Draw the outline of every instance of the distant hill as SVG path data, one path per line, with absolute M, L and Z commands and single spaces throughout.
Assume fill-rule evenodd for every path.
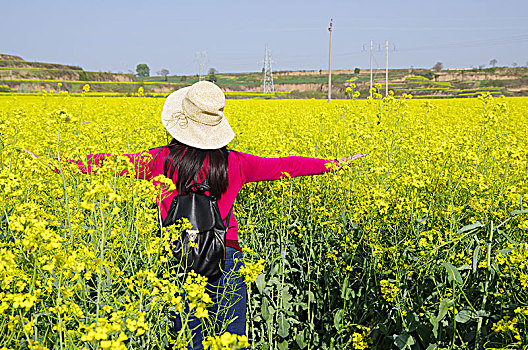
M 82 71 L 82 68 L 77 66 L 73 66 L 54 63 L 32 62 L 28 62 L 22 59 L 21 57 L 12 55 L 0 54 L 0 67 L 11 68 L 15 69 L 18 68 L 22 69 L 25 68 L 42 69 L 71 70 Z
M 473 96 L 487 91 L 494 95 L 517 96 L 528 96 L 528 67 L 511 68 L 507 67 L 497 67 L 482 69 L 455 69 L 436 71 L 429 69 L 389 69 L 389 88 L 398 96 L 406 93 L 418 97 L 462 97 Z M 273 73 L 275 91 L 289 92 L 288 98 L 327 98 L 328 90 L 328 71 L 324 70 L 312 71 L 281 71 Z M 332 94 L 334 98 L 344 98 L 346 94 L 346 88 L 352 83 L 356 86 L 352 91 L 359 91 L 361 97 L 368 97 L 370 88 L 370 70 L 364 70 L 333 70 L 332 75 Z M 215 73 L 216 83 L 226 91 L 234 91 L 256 92 L 262 89 L 262 73 Z M 160 77 L 149 77 L 144 81 L 157 82 L 191 83 L 197 80 L 196 76 L 172 76 L 164 78 Z M 373 84 L 381 83 L 382 87 L 380 93 L 385 94 L 385 70 L 373 70 Z
M 4 54 L 0 54 L 0 60 L 8 60 L 19 61 L 23 61 L 23 59 L 21 57 L 13 55 Z
M 165 94 L 198 81 L 198 75 L 185 76 L 149 77 L 142 80 L 131 74 L 85 71 L 81 67 L 54 63 L 30 62 L 13 55 L 0 54 L 0 92 L 38 92 L 42 90 L 58 90 L 58 83 L 62 83 L 60 89 L 72 92 L 80 92 L 86 83 L 90 83 L 90 91 L 95 92 L 136 93 L 141 86 L 145 93 L 160 93 Z M 390 69 L 389 74 L 389 87 L 397 96 L 406 93 L 418 97 L 462 97 L 473 96 L 486 91 L 495 95 L 516 96 L 528 96 L 528 67 L 496 67 L 481 69 L 454 69 L 435 71 L 428 69 Z M 268 97 L 309 98 L 326 98 L 328 87 L 328 70 L 312 70 L 310 71 L 281 71 L 273 73 L 275 91 L 287 93 Z M 256 97 L 261 90 L 262 72 L 248 72 L 246 73 L 217 73 L 207 78 L 214 80 L 224 90 L 229 98 L 246 97 Z M 332 86 L 333 98 L 346 98 L 346 88 L 352 83 L 356 85 L 353 91 L 359 91 L 362 98 L 369 96 L 370 82 L 370 70 L 334 70 L 332 74 Z M 385 92 L 385 71 L 376 69 L 373 73 L 374 83 L 382 83 L 381 94 Z
M 143 81 L 138 81 L 135 75 L 118 73 L 85 71 L 81 67 L 54 63 L 34 62 L 25 61 L 21 57 L 12 55 L 0 54 L 0 92 L 39 92 L 43 89 L 48 91 L 52 89 L 56 91 L 58 88 L 58 83 L 61 83 L 60 90 L 71 92 L 80 92 L 86 83 L 90 84 L 91 91 L 98 92 L 136 93 L 139 87 L 144 85 Z M 151 90 L 155 92 L 171 92 L 184 84 L 149 83 Z

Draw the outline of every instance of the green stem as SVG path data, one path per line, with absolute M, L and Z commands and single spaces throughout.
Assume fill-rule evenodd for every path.
M 60 349 L 62 350 L 63 348 L 63 344 L 62 323 L 62 319 L 61 314 L 59 301 L 61 298 L 61 280 L 59 277 L 58 286 L 57 306 L 57 311 L 59 327 L 59 337 Z
M 98 275 L 97 297 L 96 306 L 96 317 L 98 320 L 100 313 L 101 292 L 102 278 L 102 274 L 104 257 L 105 235 L 105 231 L 104 216 L 102 212 L 102 209 L 100 208 L 102 227 L 101 234 L 102 232 L 102 234 L 100 242 L 100 263 Z
M 70 235 L 71 245 L 72 249 L 74 249 L 74 242 L 73 235 L 71 227 L 71 222 L 69 210 L 69 199 L 66 186 L 66 181 L 62 169 L 60 157 L 60 146 L 59 148 L 60 140 L 60 123 L 59 125 L 57 137 L 57 142 L 56 146 L 58 162 L 59 172 L 61 176 L 62 180 L 63 188 L 65 199 L 66 211 L 68 222 L 68 227 Z
M 453 349 L 455 344 L 456 334 L 456 312 L 455 314 L 456 306 L 456 301 L 454 297 L 455 295 L 456 290 L 455 287 L 455 279 L 453 279 L 452 284 L 452 290 L 454 303 L 453 304 L 453 333 L 450 349 Z
M 486 277 L 484 285 L 484 294 L 482 303 L 481 310 L 485 311 L 486 303 L 487 303 L 488 289 L 491 270 L 491 264 L 490 266 L 491 258 L 491 248 L 493 239 L 494 229 L 493 225 L 493 221 L 491 221 L 491 224 L 489 238 L 487 253 L 487 264 Z M 483 317 L 479 315 L 479 322 L 478 320 L 476 339 L 475 345 L 475 349 L 479 349 L 481 341 L 481 330 L 483 321 Z

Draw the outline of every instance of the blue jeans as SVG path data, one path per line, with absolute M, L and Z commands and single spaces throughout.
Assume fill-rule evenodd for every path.
M 209 312 L 209 319 L 216 320 L 215 329 L 215 334 L 222 334 L 226 332 L 233 334 L 242 335 L 246 335 L 246 316 L 247 294 L 246 285 L 243 276 L 238 273 L 239 269 L 244 265 L 242 252 L 227 246 L 224 274 L 220 279 L 208 286 L 208 292 L 213 302 L 212 306 L 208 308 Z M 189 349 L 203 349 L 202 340 L 203 340 L 201 320 L 191 315 L 187 323 L 193 334 L 193 344 L 189 344 Z M 177 330 L 181 329 L 181 318 L 177 315 L 175 320 Z

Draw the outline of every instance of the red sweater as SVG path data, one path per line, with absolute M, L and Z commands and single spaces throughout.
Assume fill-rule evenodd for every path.
M 224 223 L 240 190 L 245 183 L 280 179 L 284 171 L 292 177 L 320 174 L 331 170 L 326 165 L 330 160 L 294 156 L 277 158 L 265 158 L 231 150 L 228 160 L 228 186 L 226 191 L 218 200 L 218 205 Z M 166 157 L 169 153 L 168 146 L 147 151 L 153 156 L 147 161 L 144 153 L 124 155 L 131 159 L 135 167 L 137 177 L 143 179 L 150 180 L 159 175 L 164 173 L 163 169 Z M 235 217 L 232 213 L 226 238 L 226 245 L 240 250 L 238 239 L 238 224 Z M 110 154 L 101 153 L 87 156 L 87 167 L 84 166 L 82 161 L 75 162 L 83 172 L 92 172 L 92 166 L 100 165 L 101 160 Z M 177 195 L 177 191 L 171 191 L 160 203 L 161 218 L 164 220 L 173 198 Z

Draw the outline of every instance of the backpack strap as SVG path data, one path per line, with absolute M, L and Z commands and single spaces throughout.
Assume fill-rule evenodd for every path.
M 230 218 L 231 217 L 234 205 L 233 203 L 233 205 L 229 211 L 228 215 L 226 219 L 226 233 L 229 228 Z
M 226 219 L 226 233 L 229 228 L 229 224 L 231 215 L 233 210 L 234 204 L 233 202 L 233 204 L 230 209 L 230 210 Z M 227 150 L 226 164 L 226 168 L 228 168 L 229 160 L 229 156 L 230 152 L 231 151 Z
M 210 187 L 204 183 L 192 183 L 188 185 L 187 185 L 185 189 L 185 193 L 191 192 L 195 192 L 192 190 L 195 188 L 197 192 L 202 192 L 209 191 L 210 189 Z
M 185 193 L 191 192 L 193 188 L 196 188 L 199 192 L 203 192 L 211 190 L 210 189 L 210 188 L 205 180 L 201 183 L 193 182 L 191 179 L 185 189 Z M 232 214 L 233 210 L 234 204 L 233 204 L 230 209 L 225 223 L 226 231 L 229 229 L 230 218 Z M 228 162 L 230 150 L 227 151 L 226 164 L 226 169 L 228 166 Z

